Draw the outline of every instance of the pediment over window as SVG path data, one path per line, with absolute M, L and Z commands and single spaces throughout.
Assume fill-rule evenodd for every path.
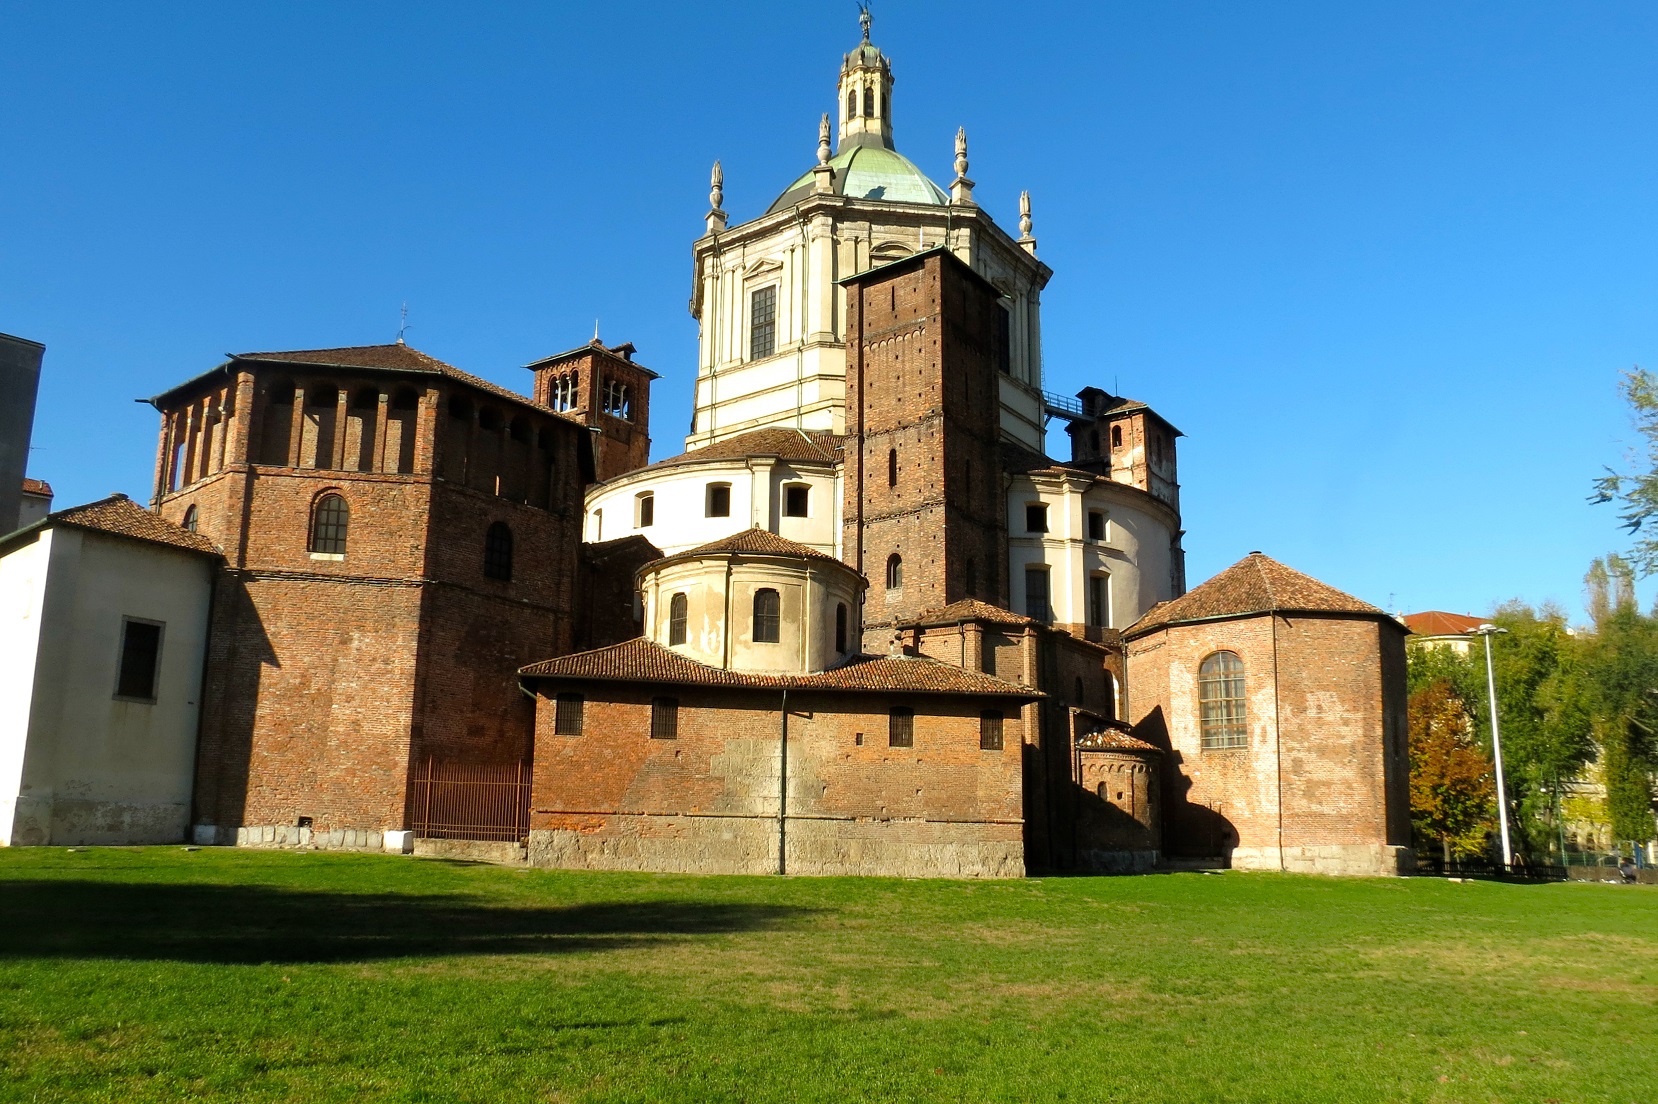
M 743 270 L 743 275 L 746 280 L 751 280 L 772 275 L 782 271 L 783 265 L 779 260 L 768 258 L 754 262 Z
M 872 263 L 879 263 L 895 261 L 911 255 L 914 251 L 911 247 L 897 241 L 887 241 L 874 246 L 871 250 L 870 255 Z

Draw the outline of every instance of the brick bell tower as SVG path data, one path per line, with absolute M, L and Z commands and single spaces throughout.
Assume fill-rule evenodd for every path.
M 842 280 L 847 296 L 847 349 L 843 556 L 870 580 L 864 616 L 866 649 L 884 650 L 892 623 L 971 597 L 1005 607 L 1007 569 L 999 419 L 999 378 L 1008 365 L 1008 327 L 998 291 L 945 248 L 933 248 Z
M 630 342 L 609 348 L 596 336 L 586 345 L 526 365 L 534 374 L 533 397 L 536 402 L 568 415 L 592 429 L 598 482 L 604 482 L 648 464 L 650 447 L 648 424 L 650 384 L 659 374 L 632 360 L 636 349 Z

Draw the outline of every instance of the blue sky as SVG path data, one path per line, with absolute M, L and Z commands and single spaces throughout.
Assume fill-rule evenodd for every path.
M 1190 580 L 1195 584 L 1255 548 L 1388 608 L 1481 611 L 1506 598 L 1557 599 L 1577 611 L 1587 561 L 1625 541 L 1611 509 L 1585 503 L 1590 481 L 1634 444 L 1616 378 L 1634 363 L 1658 368 L 1657 5 L 1645 3 L 1064 4 L 877 1 L 874 39 L 894 58 L 896 145 L 945 183 L 957 125 L 968 128 L 977 199 L 1010 227 L 1020 189 L 1032 191 L 1040 255 L 1057 272 L 1043 299 L 1047 386 L 1059 391 L 1094 383 L 1149 402 L 1186 433 L 1180 456 Z M 73 4 L 0 2 L 0 328 L 48 345 L 31 465 L 67 505 L 119 490 L 147 499 L 157 425 L 134 400 L 213 366 L 225 352 L 373 343 L 395 338 L 400 303 L 409 302 L 411 345 L 508 386 L 528 388 L 521 364 L 603 333 L 664 374 L 651 403 L 656 456 L 677 453 L 688 421 L 696 323 L 688 315 L 690 243 L 701 231 L 710 162 L 722 158 L 733 221 L 754 217 L 813 160 L 818 115 L 831 109 L 838 57 L 858 39 L 852 2 L 677 4 Z

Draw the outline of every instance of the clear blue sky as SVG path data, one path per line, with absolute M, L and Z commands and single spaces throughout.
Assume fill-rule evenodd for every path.
M 1586 562 L 1624 541 L 1610 509 L 1585 504 L 1590 481 L 1633 444 L 1615 381 L 1633 363 L 1658 368 L 1658 3 L 943 3 L 877 0 L 874 38 L 894 60 L 896 144 L 940 182 L 947 182 L 955 127 L 967 126 L 979 201 L 1011 227 L 1020 188 L 1032 191 L 1041 255 L 1057 272 L 1043 300 L 1047 386 L 1063 392 L 1094 383 L 1149 402 L 1185 432 L 1180 459 L 1192 583 L 1256 548 L 1380 605 L 1480 612 L 1511 595 L 1579 606 Z M 818 115 L 832 109 L 837 60 L 858 38 L 852 2 L 691 4 L 96 4 L 0 3 L 0 328 L 48 345 L 31 466 L 68 505 L 118 490 L 147 498 L 156 429 L 153 412 L 131 401 L 214 366 L 225 352 L 387 342 L 408 300 L 411 345 L 503 384 L 527 389 L 522 363 L 587 340 L 595 320 L 664 375 L 652 399 L 655 455 L 678 452 L 688 420 L 696 327 L 687 313 L 691 241 L 701 232 L 710 162 L 723 159 L 733 221 L 753 217 L 813 160 Z

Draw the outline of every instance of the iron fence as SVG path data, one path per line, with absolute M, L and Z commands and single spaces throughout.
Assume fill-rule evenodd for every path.
M 429 757 L 411 785 L 410 818 L 412 828 L 418 838 L 522 843 L 528 835 L 531 780 L 529 763 L 481 763 L 437 760 Z

